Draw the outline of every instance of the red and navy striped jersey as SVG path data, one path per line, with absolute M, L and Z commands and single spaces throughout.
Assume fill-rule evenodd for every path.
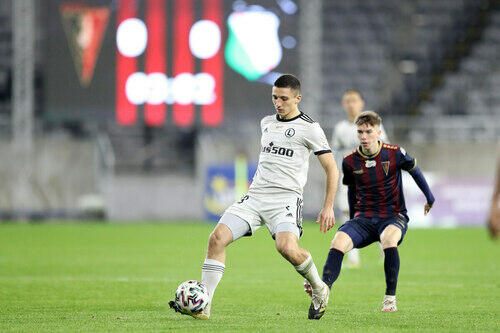
M 354 208 L 355 212 L 354 217 L 359 216 L 369 218 L 383 218 L 395 216 L 400 213 L 407 217 L 403 189 L 401 170 L 411 171 L 416 165 L 416 160 L 407 154 L 403 148 L 395 145 L 380 142 L 379 149 L 375 154 L 368 156 L 362 153 L 361 147 L 344 157 L 342 164 L 343 174 L 343 185 L 354 186 L 356 195 Z

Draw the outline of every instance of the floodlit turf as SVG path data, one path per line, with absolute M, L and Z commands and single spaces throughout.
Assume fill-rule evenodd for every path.
M 378 248 L 373 245 L 361 251 L 363 266 L 356 270 L 343 270 L 334 288 L 326 314 L 320 321 L 307 320 L 307 312 L 310 302 L 302 290 L 302 278 L 275 251 L 273 242 L 265 228 L 258 231 L 254 237 L 241 240 L 229 247 L 227 253 L 226 273 L 216 292 L 210 321 L 201 321 L 174 313 L 166 307 L 178 284 L 187 279 L 199 279 L 207 238 L 213 226 L 208 224 L 177 224 L 132 225 L 98 224 L 0 225 L 0 331 L 143 331 L 147 330 L 216 331 L 324 331 L 425 330 L 462 331 L 479 330 L 500 331 L 500 242 L 493 243 L 483 229 L 428 230 L 410 229 L 400 250 L 401 266 L 398 287 L 399 312 L 393 313 L 380 312 L 385 286 L 383 266 L 378 256 Z M 311 251 L 321 273 L 333 232 L 322 236 L 314 224 L 307 224 L 300 244 Z

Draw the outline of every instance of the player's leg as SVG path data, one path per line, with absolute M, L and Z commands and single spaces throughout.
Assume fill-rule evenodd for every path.
M 351 269 L 360 267 L 360 256 L 359 249 L 353 248 L 347 254 L 346 268 L 351 268 Z
M 390 224 L 384 228 L 380 236 L 380 242 L 384 251 L 384 267 L 386 282 L 386 289 L 382 311 L 397 311 L 396 300 L 396 290 L 400 264 L 400 260 L 398 250 L 398 245 L 401 241 L 405 231 L 406 231 L 406 224 L 403 220 L 403 227 L 395 224 Z
M 328 304 L 329 292 L 328 286 L 321 280 L 311 255 L 307 250 L 299 247 L 298 242 L 298 229 L 295 224 L 289 223 L 278 224 L 275 236 L 276 242 L 276 247 L 279 253 L 288 261 L 293 265 L 297 272 L 305 278 L 310 284 L 312 288 L 312 300 L 308 316 L 309 319 L 317 319 L 321 318 L 325 311 Z
M 307 250 L 299 247 L 297 235 L 292 232 L 279 231 L 275 236 L 276 242 L 276 248 L 281 255 L 294 266 L 298 273 L 300 274 L 309 281 L 313 289 L 317 290 L 321 288 L 323 284 L 311 255 Z
M 340 273 L 343 258 L 345 253 L 353 249 L 353 241 L 348 233 L 339 229 L 335 235 L 332 241 L 328 256 L 325 263 L 323 271 L 323 281 L 331 288 L 333 284 L 337 279 Z M 348 224 L 344 224 L 344 228 Z
M 215 291 L 222 277 L 225 270 L 225 251 L 227 246 L 232 242 L 242 237 L 250 232 L 250 226 L 245 220 L 233 214 L 226 212 L 221 218 L 219 222 L 209 237 L 206 258 L 202 267 L 202 283 L 206 285 L 210 295 L 210 300 L 212 300 Z
M 340 216 L 336 220 L 339 224 L 343 224 L 349 221 L 349 206 L 347 198 L 348 196 L 347 190 L 347 186 L 344 186 L 340 181 L 335 199 L 336 202 L 335 205 L 341 212 Z M 345 265 L 346 268 L 359 268 L 361 263 L 359 249 L 353 247 L 347 254 Z
M 216 289 L 222 277 L 225 270 L 225 248 L 232 242 L 247 234 L 251 234 L 251 229 L 250 224 L 243 219 L 233 214 L 226 211 L 209 237 L 206 257 L 202 267 L 202 276 L 201 281 L 207 288 L 210 298 L 208 305 L 203 312 L 192 316 L 198 319 L 209 319 L 213 297 Z M 183 313 L 176 307 L 175 302 L 169 302 L 170 307 L 177 311 Z M 258 229 L 257 224 L 253 228 Z
M 323 281 L 331 288 L 333 284 L 337 279 L 340 273 L 343 258 L 345 253 L 354 248 L 362 248 L 378 240 L 379 235 L 371 220 L 361 217 L 357 217 L 342 225 L 338 230 L 331 244 L 331 246 L 323 271 Z

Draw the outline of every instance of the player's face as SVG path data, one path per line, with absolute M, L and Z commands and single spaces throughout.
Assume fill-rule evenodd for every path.
M 274 106 L 281 119 L 288 119 L 294 116 L 298 113 L 298 103 L 300 102 L 301 96 L 298 91 L 294 90 L 290 88 L 281 88 L 273 86 L 272 91 L 272 98 Z
M 364 107 L 364 102 L 360 95 L 358 93 L 350 92 L 351 93 L 346 93 L 342 98 L 342 106 L 346 112 L 347 115 L 350 121 L 354 121 L 355 118 L 360 114 Z
M 363 149 L 370 151 L 372 151 L 378 147 L 378 142 L 381 132 L 381 131 L 378 125 L 374 126 L 366 123 L 357 126 L 357 132 L 358 138 Z

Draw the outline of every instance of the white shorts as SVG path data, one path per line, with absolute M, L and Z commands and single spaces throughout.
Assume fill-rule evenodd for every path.
M 219 223 L 225 223 L 233 232 L 233 241 L 240 237 L 240 233 L 232 229 L 237 229 L 241 230 L 241 226 L 234 225 L 232 228 L 231 224 L 241 224 L 241 222 L 228 218 L 228 214 L 234 215 L 245 221 L 248 225 L 247 233 L 244 235 L 251 235 L 263 225 L 265 224 L 274 239 L 277 232 L 293 232 L 299 239 L 302 234 L 302 211 L 303 203 L 302 198 L 295 194 L 289 193 L 285 194 L 261 195 L 249 194 L 245 195 L 241 199 L 230 206 L 225 212 Z

